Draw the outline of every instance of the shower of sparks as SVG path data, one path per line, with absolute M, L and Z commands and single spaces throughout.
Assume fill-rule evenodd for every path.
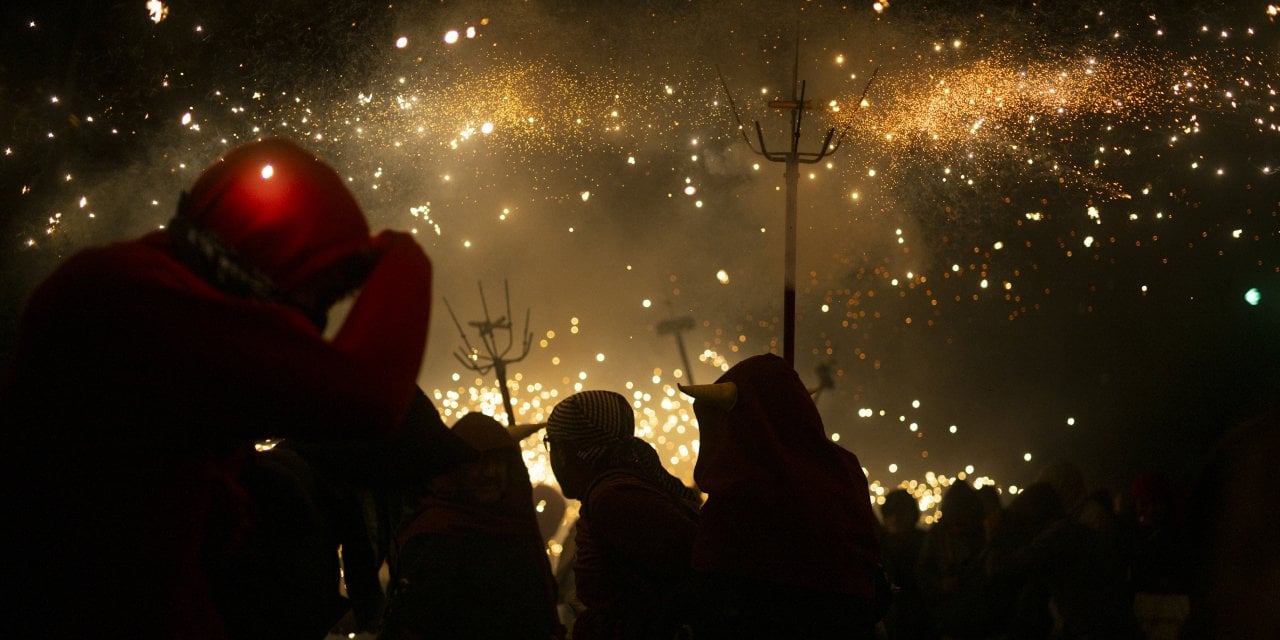
M 1135 123 L 1154 123 L 1162 130 L 1180 129 L 1179 123 L 1195 121 L 1187 102 L 1209 85 L 1209 71 L 1200 64 L 1179 63 L 1157 52 L 1118 51 L 1109 56 L 1083 55 L 1053 59 L 1002 52 L 951 67 L 903 71 L 879 84 L 868 108 L 843 110 L 832 115 L 853 142 L 891 159 L 896 167 L 917 166 L 935 158 L 946 158 L 966 168 L 967 175 L 944 175 L 938 179 L 968 182 L 975 177 L 1006 173 L 1009 165 L 1025 164 L 1023 172 L 1044 171 L 1109 198 L 1124 196 L 1124 186 L 1109 178 L 1091 158 L 1082 159 L 1071 150 L 1082 145 L 1096 146 L 1099 157 L 1113 150 L 1114 126 Z M 852 97 L 837 104 L 851 103 L 858 98 Z
M 996 485 L 990 466 L 941 461 L 944 442 L 972 442 L 983 431 L 926 396 L 920 407 L 895 404 L 884 387 L 858 386 L 902 368 L 900 343 L 915 339 L 948 348 L 966 319 L 991 313 L 1004 325 L 1056 306 L 1085 318 L 1112 301 L 1107 291 L 1128 291 L 1148 302 L 1172 294 L 1145 283 L 1188 262 L 1246 256 L 1252 274 L 1279 275 L 1275 210 L 1249 210 L 1224 227 L 1185 192 L 1228 183 L 1241 192 L 1276 187 L 1280 133 L 1277 53 L 1243 33 L 1223 41 L 1220 28 L 1183 36 L 1195 48 L 1164 46 L 1173 36 L 1154 29 L 1141 45 L 1094 39 L 1073 52 L 1016 50 L 956 35 L 899 40 L 894 55 L 907 62 L 884 64 L 863 103 L 864 77 L 877 62 L 843 47 L 804 52 L 843 80 L 810 87 L 833 96 L 813 118 L 842 132 L 842 147 L 828 164 L 805 170 L 802 250 L 817 252 L 798 281 L 798 296 L 823 312 L 800 318 L 803 357 L 830 360 L 837 387 L 820 404 L 833 440 L 856 451 L 871 471 L 873 501 L 897 486 L 908 486 L 930 515 L 946 486 L 958 480 Z M 167 221 L 178 194 L 205 164 L 243 141 L 274 135 L 290 136 L 332 160 L 369 212 L 372 226 L 408 229 L 431 251 L 441 273 L 480 269 L 478 255 L 518 272 L 555 261 L 542 246 L 577 235 L 566 256 L 599 238 L 607 208 L 637 200 L 639 210 L 608 219 L 622 228 L 625 269 L 602 250 L 598 270 L 625 295 L 642 328 L 614 335 L 577 319 L 597 309 L 569 309 L 555 292 L 533 308 L 567 318 L 546 331 L 527 364 L 509 380 L 517 423 L 544 422 L 557 400 L 582 389 L 612 388 L 633 399 L 639 431 L 676 475 L 690 482 L 699 444 L 691 404 L 674 387 L 683 377 L 712 378 L 746 355 L 779 349 L 779 311 L 743 305 L 721 314 L 713 304 L 766 289 L 735 250 L 688 238 L 682 225 L 713 221 L 769 241 L 781 233 L 776 220 L 755 213 L 778 205 L 781 173 L 744 150 L 714 73 L 706 64 L 594 65 L 589 55 L 524 54 L 521 41 L 502 41 L 487 17 L 480 25 L 382 34 L 380 62 L 355 74 L 367 80 L 350 92 L 324 87 L 281 90 L 268 77 L 210 86 L 179 72 L 160 74 L 151 89 L 173 92 L 180 77 L 202 101 L 124 112 L 111 104 L 42 97 L 45 123 L 31 140 L 4 140 L 4 162 L 27 163 L 50 146 L 100 139 L 133 139 L 148 123 L 162 121 L 174 136 L 155 154 L 172 183 L 123 197 L 110 179 L 83 185 L 78 171 L 18 187 L 26 223 L 10 251 L 29 255 L 90 243 L 119 221 L 150 230 Z M 448 423 L 468 411 L 502 413 L 501 393 L 493 384 L 429 362 L 422 379 Z M 668 310 L 697 306 L 696 328 L 688 335 L 693 364 L 678 375 L 668 354 L 615 355 L 614 346 L 652 329 Z M 738 90 L 743 116 L 758 117 L 779 93 L 780 76 L 762 89 L 754 76 Z M 1034 445 L 1011 438 L 999 454 L 1002 470 L 1028 466 Z M 527 440 L 524 453 L 535 482 L 553 482 L 544 452 Z M 644 281 L 636 274 L 663 270 L 667 245 L 700 261 Z M 1246 135 L 1258 151 L 1247 159 L 1212 141 L 1223 132 Z M 533 257 L 518 264 L 482 251 L 505 241 L 519 228 L 515 253 Z M 759 52 L 749 49 L 723 54 L 751 70 Z M 883 1 L 862 10 L 890 20 L 901 9 Z M 168 6 L 156 0 L 145 5 L 157 24 L 168 15 Z M 1084 433 L 1094 421 L 1072 417 L 1065 426 Z M 1248 306 L 1263 302 L 1256 287 L 1244 295 Z M 869 434 L 893 444 L 866 450 Z

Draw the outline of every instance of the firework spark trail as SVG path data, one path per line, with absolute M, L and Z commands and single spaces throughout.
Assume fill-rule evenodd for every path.
M 1170 71 L 1173 62 L 1166 54 L 1129 52 L 1122 56 L 1083 55 L 1034 60 L 1011 52 L 1000 52 L 973 62 L 942 69 L 907 70 L 886 76 L 867 109 L 844 109 L 834 115 L 837 122 L 848 128 L 852 141 L 869 147 L 873 154 L 887 156 L 894 167 L 923 166 L 944 158 L 964 159 L 981 171 L 998 172 L 1012 162 L 1027 163 L 1029 171 L 1041 166 L 1101 195 L 1118 196 L 1123 192 L 1118 184 L 1090 171 L 1084 162 L 1058 151 L 1065 145 L 1092 145 L 1096 140 L 1090 135 L 1105 131 L 1107 126 L 1154 121 L 1184 112 L 1185 98 L 1172 89 L 1180 82 L 1199 84 L 1207 81 L 1207 73 L 1200 69 L 1183 72 Z
M 602 151 L 621 153 L 668 139 L 677 130 L 704 126 L 713 119 L 700 104 L 686 104 L 683 89 L 659 78 L 643 78 L 620 72 L 607 73 L 599 70 L 578 70 L 544 59 L 520 60 L 486 60 L 481 64 L 448 73 L 437 70 L 400 74 L 373 95 L 362 94 L 354 101 L 337 106 L 329 120 L 366 123 L 362 134 L 376 128 L 381 139 L 375 142 L 393 146 L 416 143 L 434 151 L 463 148 L 473 137 L 488 136 L 499 151 L 520 154 L 550 154 L 578 158 L 587 153 Z

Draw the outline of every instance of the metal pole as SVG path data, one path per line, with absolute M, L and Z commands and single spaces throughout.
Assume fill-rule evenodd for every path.
M 695 384 L 690 363 L 682 337 L 682 333 L 676 332 L 676 339 L 681 359 L 685 369 L 685 375 L 688 380 L 689 384 Z
M 784 296 L 784 333 L 783 356 L 787 363 L 794 367 L 795 360 L 794 347 L 795 343 L 796 267 L 797 200 L 799 169 L 796 157 L 793 153 L 787 161 L 785 174 L 786 184 L 786 234 Z
M 499 384 L 504 406 L 507 416 L 507 426 L 511 427 L 515 425 L 515 416 L 509 391 L 507 386 L 507 382 L 505 362 L 499 359 L 494 364 L 497 380 Z

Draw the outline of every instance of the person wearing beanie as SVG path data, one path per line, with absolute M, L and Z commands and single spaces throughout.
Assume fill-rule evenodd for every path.
M 25 307 L 12 363 L 0 392 L 8 450 L 15 463 L 5 467 L 4 489 L 22 524 L 5 533 L 12 556 L 7 574 L 22 593 L 10 606 L 24 614 L 8 628 L 14 635 L 37 637 L 221 638 L 233 635 L 215 601 L 210 577 L 253 527 L 254 509 L 238 479 L 258 440 L 293 437 L 367 440 L 396 432 L 413 400 L 428 328 L 432 271 L 429 259 L 409 234 L 387 231 L 372 237 L 363 213 L 339 175 L 313 154 L 286 139 L 267 139 L 238 146 L 202 172 L 165 228 L 125 242 L 84 250 L 67 260 L 33 292 Z M 326 314 L 335 301 L 360 291 L 341 327 L 325 336 Z
M 552 410 L 545 434 L 552 468 L 565 497 L 582 501 L 575 532 L 576 556 L 573 562 L 575 593 L 585 609 L 576 618 L 571 633 L 577 640 L 672 638 L 684 622 L 692 546 L 697 523 L 698 492 L 687 487 L 665 470 L 652 446 L 635 436 L 634 410 L 624 396 L 608 391 L 588 390 L 567 397 Z

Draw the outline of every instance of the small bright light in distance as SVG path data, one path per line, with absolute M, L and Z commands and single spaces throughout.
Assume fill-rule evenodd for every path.
M 1244 297 L 1246 302 L 1252 306 L 1256 306 L 1260 303 L 1261 297 L 1260 291 L 1256 288 L 1251 288 L 1246 292 Z
M 453 44 L 457 42 L 459 38 L 459 33 L 455 30 L 451 30 L 445 33 L 444 39 L 445 43 L 449 44 Z
M 268 179 L 273 176 L 274 172 L 273 166 L 269 164 L 263 166 L 261 171 L 261 175 L 263 179 Z
M 400 48 L 402 49 L 406 47 L 408 43 L 408 37 L 402 36 L 397 39 L 395 44 L 396 48 Z

